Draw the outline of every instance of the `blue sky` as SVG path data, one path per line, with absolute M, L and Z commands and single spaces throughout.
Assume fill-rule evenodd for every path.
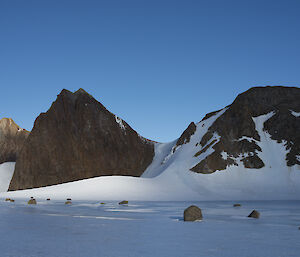
M 5 0 L 0 2 L 0 117 L 11 117 L 21 126 L 30 130 L 36 117 L 47 110 L 63 88 L 74 91 L 81 87 L 91 94 L 111 111 L 121 117 L 142 135 L 151 139 L 164 142 L 173 140 L 179 136 L 191 121 L 200 121 L 206 113 L 222 108 L 231 103 L 238 94 L 253 86 L 274 85 L 300 86 L 300 1 L 295 0 L 275 1 L 212 0 L 202 1 L 128 0 L 92 1 L 88 0 L 76 1 Z

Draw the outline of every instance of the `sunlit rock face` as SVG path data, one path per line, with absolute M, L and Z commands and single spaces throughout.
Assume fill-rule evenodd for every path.
M 25 141 L 29 134 L 29 132 L 21 128 L 10 118 L 4 118 L 0 120 L 0 164 L 6 162 L 15 162 L 20 151 Z
M 17 161 L 14 175 L 10 185 L 9 190 L 14 190 L 32 188 L 57 184 L 100 176 L 113 175 L 121 175 L 140 176 L 150 163 L 152 162 L 154 154 L 154 143 L 140 136 L 124 121 L 110 112 L 90 95 L 82 89 L 80 89 L 74 93 L 67 90 L 62 90 L 55 101 L 46 113 L 41 113 L 36 120 L 32 131 L 20 153 Z

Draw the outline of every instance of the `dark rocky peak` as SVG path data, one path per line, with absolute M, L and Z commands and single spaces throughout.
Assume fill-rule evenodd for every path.
M 247 109 L 251 114 L 251 115 L 255 117 L 272 111 L 281 111 L 286 110 L 289 108 L 299 108 L 300 89 L 296 87 L 272 86 L 265 87 L 255 87 L 251 88 L 245 92 L 238 95 L 234 101 L 231 106 L 238 107 L 243 107 L 243 109 Z
M 57 97 L 57 100 L 54 103 L 58 100 L 63 100 L 72 102 L 73 104 L 77 102 L 75 101 L 89 101 L 97 103 L 104 107 L 102 104 L 95 100 L 93 96 L 86 92 L 84 89 L 81 88 L 74 92 L 74 93 L 66 89 L 63 89 Z
M 140 176 L 152 161 L 154 154 L 154 144 L 148 140 L 142 138 L 124 121 L 110 112 L 100 103 L 82 89 L 80 89 L 74 93 L 67 90 L 62 91 L 46 113 L 42 113 L 36 120 L 32 131 L 17 161 L 14 175 L 10 185 L 10 190 L 21 189 L 51 185 L 99 176 L 110 175 L 123 175 Z
M 86 92 L 84 89 L 80 88 L 76 91 L 75 91 L 74 95 L 78 95 L 76 96 L 80 95 L 84 95 L 90 97 L 94 98 L 93 97 L 93 96 Z
M 178 140 L 176 144 L 176 146 L 182 145 L 190 142 L 191 135 L 192 136 L 195 132 L 197 127 L 196 126 L 194 122 L 191 122 L 187 128 L 182 134 Z
M 291 166 L 295 164 L 300 164 L 299 160 L 297 160 L 297 156 L 300 152 L 300 139 L 299 135 L 300 127 L 300 120 L 291 114 L 291 110 L 296 112 L 300 112 L 300 89 L 295 87 L 271 86 L 265 87 L 254 87 L 239 95 L 228 108 L 225 113 L 218 118 L 208 130 L 201 140 L 200 145 L 204 148 L 216 134 L 220 136 L 220 140 L 213 146 L 214 152 L 198 163 L 192 170 L 196 172 L 210 173 L 219 170 L 223 170 L 229 165 L 237 165 L 234 159 L 244 153 L 246 157 L 241 160 L 246 168 L 260 168 L 264 166 L 263 161 L 257 155 L 257 151 L 261 151 L 260 147 L 254 141 L 260 141 L 260 137 L 256 129 L 253 118 L 267 113 L 274 112 L 274 115 L 264 123 L 264 130 L 270 134 L 272 139 L 279 142 L 286 141 L 286 146 L 289 151 L 287 155 L 287 165 Z M 222 152 L 226 152 L 228 157 L 225 161 L 222 157 Z M 241 139 L 245 137 L 249 139 Z
M 4 162 L 15 162 L 18 154 L 23 145 L 25 140 L 29 134 L 29 132 L 19 126 L 10 118 L 4 118 L 0 120 L 0 164 Z

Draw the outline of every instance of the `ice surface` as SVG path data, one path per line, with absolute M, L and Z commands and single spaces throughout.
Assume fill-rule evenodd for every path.
M 104 205 L 99 205 L 100 201 L 94 202 L 87 202 L 73 201 L 72 205 L 66 205 L 61 201 L 51 201 L 39 200 L 37 206 L 28 206 L 25 199 L 19 199 L 14 203 L 0 201 L 0 241 L 1 257 L 81 257 L 85 256 L 92 257 L 100 256 L 111 257 L 181 257 L 185 256 L 194 257 L 230 257 L 234 256 L 243 257 L 296 257 L 300 256 L 300 206 L 300 201 L 241 201 L 242 207 L 232 208 L 233 201 L 193 202 L 129 202 L 129 206 L 121 206 L 116 202 L 108 202 Z M 201 208 L 204 218 L 202 222 L 183 222 L 183 210 L 194 203 Z M 254 208 L 261 213 L 261 219 L 252 219 L 246 217 Z

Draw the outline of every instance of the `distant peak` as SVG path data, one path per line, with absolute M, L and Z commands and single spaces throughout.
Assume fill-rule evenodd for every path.
M 12 118 L 5 118 L 7 117 L 3 118 L 0 120 L 0 123 L 7 123 L 12 124 L 16 124 Z
M 7 117 L 0 119 L 0 130 L 1 128 L 3 129 L 4 127 L 8 127 L 13 128 L 19 131 L 26 131 L 24 132 L 29 133 L 28 131 L 22 128 L 18 125 L 16 124 L 12 118 L 5 118 Z

